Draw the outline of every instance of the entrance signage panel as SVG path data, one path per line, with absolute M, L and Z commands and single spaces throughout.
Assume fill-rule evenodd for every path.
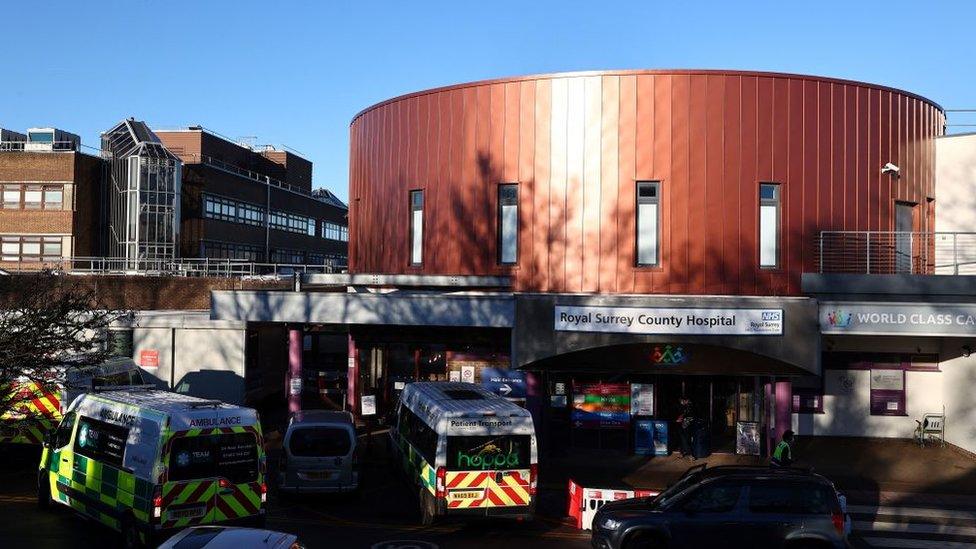
M 574 385 L 573 406 L 571 414 L 572 425 L 578 428 L 609 429 L 625 429 L 629 428 L 631 417 L 631 389 L 628 383 L 592 383 Z
M 558 331 L 603 332 L 646 334 L 729 335 L 783 335 L 783 309 L 694 308 L 571 306 L 556 305 L 554 309 L 554 329 Z
M 500 396 L 512 399 L 523 399 L 527 397 L 526 381 L 524 372 L 517 370 L 512 370 L 490 367 L 482 368 L 481 375 L 481 381 L 484 388 Z
M 898 335 L 904 334 L 924 336 L 971 336 L 976 330 L 976 305 L 943 303 L 863 303 L 821 302 L 819 316 L 821 333 L 838 334 Z

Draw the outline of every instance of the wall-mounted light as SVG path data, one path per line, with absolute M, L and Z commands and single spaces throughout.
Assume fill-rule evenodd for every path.
M 897 178 L 900 177 L 900 168 L 896 165 L 888 161 L 881 169 L 881 175 L 890 174 Z

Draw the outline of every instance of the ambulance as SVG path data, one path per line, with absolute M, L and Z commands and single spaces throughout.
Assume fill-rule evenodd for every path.
M 404 387 L 390 433 L 392 450 L 409 482 L 417 487 L 422 523 L 428 525 L 445 516 L 533 518 L 535 509 L 538 474 L 537 443 L 532 417 L 527 410 L 475 384 L 452 382 L 414 382 Z
M 6 392 L 13 403 L 11 408 L 0 415 L 0 443 L 31 444 L 41 444 L 44 434 L 58 424 L 66 407 L 79 395 L 87 392 L 149 386 L 137 364 L 130 358 L 114 357 L 99 364 L 81 367 L 71 367 L 71 359 L 51 373 L 52 378 L 48 384 L 31 376 L 22 376 L 9 384 Z
M 56 430 L 45 437 L 37 484 L 38 505 L 44 509 L 59 503 L 122 533 L 126 547 L 153 546 L 164 535 L 190 526 L 219 523 L 246 523 L 263 526 L 267 496 L 266 463 L 258 414 L 252 409 L 154 389 L 131 390 L 82 394 L 69 406 Z

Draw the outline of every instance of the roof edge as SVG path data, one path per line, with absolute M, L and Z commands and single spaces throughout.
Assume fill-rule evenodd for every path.
M 389 104 L 421 96 L 471 87 L 538 80 L 600 76 L 676 75 L 718 75 L 800 79 L 868 87 L 896 93 L 923 101 L 937 108 L 944 114 L 945 110 L 940 104 L 924 96 L 894 87 L 854 80 L 822 76 L 780 72 L 762 71 L 710 69 L 619 69 L 615 70 L 600 70 L 545 73 L 487 79 L 443 86 L 408 93 L 393 97 L 367 107 L 356 113 L 350 121 L 350 126 L 364 114 Z

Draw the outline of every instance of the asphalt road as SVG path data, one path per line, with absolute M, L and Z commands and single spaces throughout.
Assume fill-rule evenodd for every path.
M 364 468 L 362 493 L 358 496 L 306 496 L 282 498 L 272 491 L 270 500 L 268 528 L 298 534 L 307 547 L 399 549 L 474 548 L 498 548 L 500 544 L 514 543 L 518 547 L 558 548 L 589 547 L 589 536 L 560 521 L 562 501 L 558 493 L 542 491 L 539 517 L 534 522 L 524 523 L 504 520 L 439 523 L 431 527 L 420 527 L 416 501 L 404 484 L 393 475 L 393 470 L 378 450 Z M 118 546 L 118 535 L 101 525 L 84 519 L 67 510 L 42 512 L 36 508 L 34 482 L 38 457 L 34 452 L 13 451 L 0 449 L 0 460 L 4 465 L 0 478 L 0 547 L 61 548 L 100 548 Z

